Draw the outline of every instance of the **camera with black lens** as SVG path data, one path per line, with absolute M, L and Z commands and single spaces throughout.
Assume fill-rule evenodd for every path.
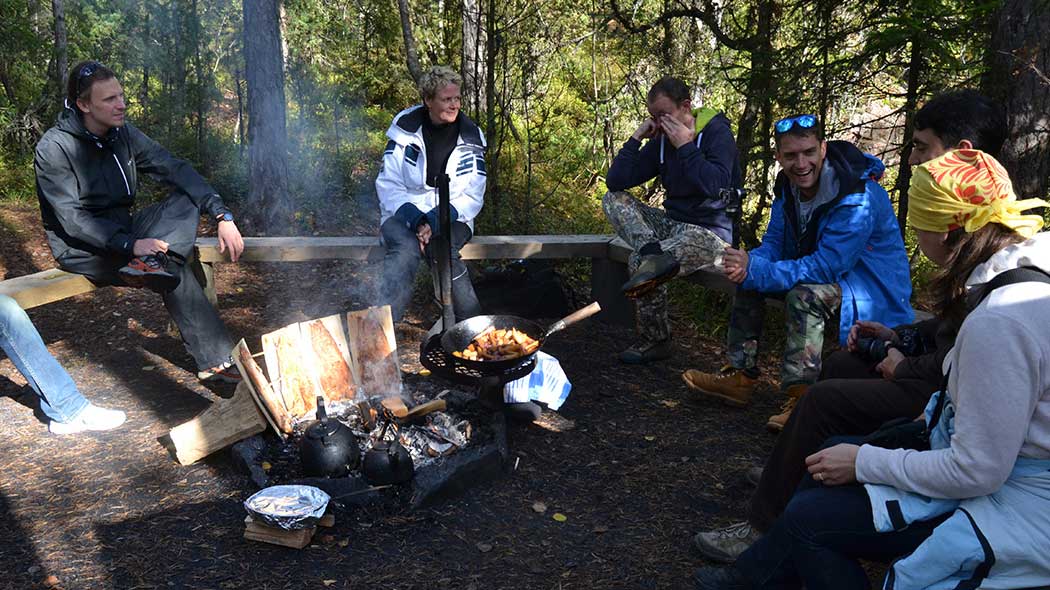
M 868 337 L 866 338 L 858 338 L 856 342 L 857 354 L 866 359 L 875 363 L 879 363 L 887 357 L 888 351 L 887 341 L 877 338 Z

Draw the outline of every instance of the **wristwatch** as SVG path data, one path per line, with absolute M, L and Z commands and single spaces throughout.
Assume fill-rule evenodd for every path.
M 216 217 L 218 223 L 223 221 L 232 222 L 234 221 L 234 215 L 228 211 Z

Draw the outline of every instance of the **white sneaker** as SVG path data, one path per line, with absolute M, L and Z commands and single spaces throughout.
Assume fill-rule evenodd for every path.
M 703 556 L 720 563 L 733 563 L 749 547 L 761 537 L 760 533 L 752 528 L 747 521 L 732 524 L 727 527 L 698 533 L 694 538 L 694 543 Z
M 49 431 L 54 434 L 64 435 L 77 433 L 85 431 L 102 431 L 114 429 L 122 425 L 126 419 L 126 414 L 122 411 L 103 408 L 90 404 L 70 422 L 57 422 L 52 420 L 49 424 Z

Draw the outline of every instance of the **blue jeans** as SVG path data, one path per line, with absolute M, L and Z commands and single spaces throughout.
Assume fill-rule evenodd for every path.
M 50 353 L 27 315 L 13 299 L 5 295 L 0 295 L 0 345 L 39 397 L 41 410 L 51 419 L 58 422 L 69 422 L 87 407 L 89 403 L 81 394 L 69 375 Z
M 926 539 L 944 518 L 916 523 L 899 532 L 879 533 L 874 529 L 872 512 L 868 496 L 861 485 L 825 487 L 806 477 L 784 512 L 767 533 L 740 556 L 734 566 L 758 589 L 799 589 L 804 585 L 807 590 L 834 590 L 870 589 L 869 579 L 857 559 L 887 562 L 911 553 Z

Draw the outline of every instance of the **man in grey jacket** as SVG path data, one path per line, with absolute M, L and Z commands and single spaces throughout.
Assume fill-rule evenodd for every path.
M 245 248 L 231 212 L 213 188 L 185 161 L 177 158 L 125 120 L 124 92 L 113 71 L 96 61 L 77 63 L 68 77 L 66 106 L 56 123 L 36 145 L 34 165 L 42 220 L 52 252 L 61 269 L 86 276 L 95 284 L 143 287 L 159 292 L 198 368 L 199 379 L 233 382 L 240 378 L 229 358 L 234 342 L 194 276 L 189 264 L 202 212 L 217 224 L 220 252 L 228 250 L 234 262 Z M 166 200 L 132 213 L 140 171 L 174 189 Z

